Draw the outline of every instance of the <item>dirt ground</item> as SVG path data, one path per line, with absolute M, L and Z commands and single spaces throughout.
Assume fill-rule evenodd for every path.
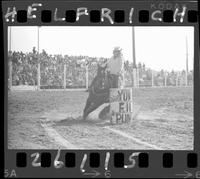
M 81 120 L 82 113 L 88 94 L 86 91 L 13 91 L 8 93 L 8 149 L 58 149 L 59 146 L 63 149 L 131 149 L 129 150 L 155 149 L 174 150 L 193 150 L 193 88 L 189 87 L 169 88 L 142 88 L 133 90 L 133 96 L 134 104 L 140 105 L 141 108 L 136 118 L 130 124 L 110 125 L 109 120 L 89 119 L 86 121 Z

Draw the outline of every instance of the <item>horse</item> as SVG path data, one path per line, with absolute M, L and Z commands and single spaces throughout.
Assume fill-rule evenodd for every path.
M 89 114 L 103 104 L 109 102 L 109 91 L 111 84 L 111 82 L 108 74 L 106 71 L 107 66 L 103 67 L 102 68 L 99 64 L 97 70 L 97 74 L 93 80 L 89 88 L 89 95 L 87 100 L 86 103 L 83 113 L 83 119 L 86 119 Z M 108 111 L 108 108 L 105 110 Z

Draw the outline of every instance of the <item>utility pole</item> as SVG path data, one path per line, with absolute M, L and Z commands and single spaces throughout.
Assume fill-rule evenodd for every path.
M 11 37 L 12 39 L 11 35 L 11 26 L 7 29 L 10 29 L 9 32 L 9 50 L 8 57 L 9 59 L 8 64 L 9 68 L 8 66 L 9 70 L 9 74 L 8 79 L 9 77 L 8 85 L 8 89 L 11 90 L 12 90 L 12 61 L 11 46 Z
M 38 37 L 37 41 L 38 45 L 37 43 L 38 49 L 38 62 L 37 75 L 38 79 L 37 77 L 37 81 L 38 91 L 40 88 L 40 61 L 39 52 L 40 48 L 39 50 L 39 42 L 40 38 L 39 34 L 40 36 L 39 31 L 40 26 L 38 26 L 38 32 L 37 33 Z
M 10 26 L 9 29 L 10 29 L 9 34 L 9 51 L 11 51 L 11 27 L 13 26 Z
M 186 39 L 186 67 L 185 80 L 185 85 L 188 86 L 188 45 L 187 36 Z
M 133 53 L 133 87 L 138 87 L 137 72 L 136 60 L 135 49 L 135 34 L 134 27 L 132 27 L 132 39 Z

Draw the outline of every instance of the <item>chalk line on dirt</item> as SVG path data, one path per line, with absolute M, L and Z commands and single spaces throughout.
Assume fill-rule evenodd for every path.
M 148 143 L 135 138 L 136 137 L 133 137 L 125 133 L 118 130 L 113 129 L 107 126 L 102 128 L 107 129 L 113 132 L 122 136 L 130 139 L 137 143 L 139 143 L 139 144 L 147 146 L 152 148 L 156 150 L 163 150 L 163 149 L 155 145 L 151 144 Z
M 49 137 L 53 138 L 56 142 L 65 147 L 68 149 L 77 149 L 77 148 L 76 146 L 72 144 L 64 138 L 59 134 L 51 127 L 44 123 L 42 124 L 41 124 L 43 128 L 44 128 L 47 133 Z

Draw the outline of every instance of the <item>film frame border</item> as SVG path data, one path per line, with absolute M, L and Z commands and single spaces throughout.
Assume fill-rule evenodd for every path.
M 183 177 L 192 176 L 198 178 L 200 173 L 197 167 L 199 167 L 200 159 L 199 152 L 200 140 L 197 140 L 197 136 L 200 136 L 200 132 L 197 127 L 200 123 L 197 116 L 200 116 L 200 111 L 196 110 L 200 107 L 200 96 L 197 91 L 200 91 L 200 84 L 198 83 L 200 80 L 200 69 L 198 49 L 199 47 L 199 31 L 197 22 L 189 22 L 185 21 L 181 23 L 165 22 L 167 23 L 154 22 L 143 20 L 146 22 L 139 22 L 135 19 L 131 24 L 126 21 L 123 23 L 117 23 L 113 25 L 106 21 L 102 24 L 90 23 L 88 19 L 81 20 L 79 24 L 51 22 L 43 23 L 39 22 L 41 17 L 36 19 L 36 21 L 27 21 L 26 24 L 22 22 L 17 22 L 17 21 L 7 24 L 3 21 L 4 31 L 4 58 L 7 59 L 7 36 L 7 26 L 10 25 L 18 26 L 41 25 L 49 25 L 53 26 L 57 25 L 66 26 L 114 26 L 185 26 L 193 26 L 194 28 L 194 65 L 194 150 L 190 151 L 179 151 L 169 150 L 165 151 L 141 150 L 122 150 L 118 151 L 110 150 L 88 150 L 84 151 L 80 150 L 71 151 L 71 153 L 75 153 L 76 157 L 76 164 L 77 162 L 77 158 L 82 159 L 85 153 L 89 156 L 92 153 L 100 153 L 100 161 L 101 171 L 103 168 L 102 155 L 106 156 L 106 152 L 110 152 L 110 155 L 114 162 L 114 158 L 115 153 L 119 154 L 118 159 L 123 158 L 120 153 L 124 154 L 124 164 L 128 162 L 127 158 L 134 152 L 140 152 L 148 155 L 150 165 L 144 169 L 136 165 L 133 171 L 124 169 L 124 168 L 114 166 L 114 163 L 110 166 L 112 172 L 100 177 L 144 177 L 148 176 L 159 177 L 175 177 L 177 171 L 177 177 Z M 54 150 L 41 151 L 39 150 L 7 150 L 7 142 L 4 137 L 4 149 L 6 156 L 6 158 L 12 160 L 11 168 L 15 169 L 23 176 L 29 176 L 30 171 L 34 176 L 36 172 L 42 172 L 43 168 L 33 168 L 30 164 L 30 155 L 37 152 L 42 153 L 49 153 L 53 156 L 58 152 Z M 119 9 L 118 6 L 128 9 L 129 5 L 119 5 L 122 1 L 108 1 L 108 6 L 102 1 L 90 2 L 92 1 L 81 1 L 80 4 L 84 4 L 89 10 L 90 6 L 95 6 L 94 10 L 99 6 L 110 7 L 112 9 Z M 84 177 L 81 173 L 77 176 L 73 175 L 74 170 L 80 171 L 80 163 L 72 169 L 68 169 L 65 173 L 62 168 L 59 170 L 53 169 L 55 173 L 48 176 L 57 177 L 63 175 L 63 177 L 69 176 L 70 177 Z M 149 3 L 146 1 L 139 2 L 135 1 L 128 1 L 129 3 L 134 5 L 136 10 L 142 9 L 142 13 L 147 14 Z M 17 153 L 22 153 L 25 152 L 27 157 L 27 165 L 25 168 L 16 167 L 17 161 Z M 193 1 L 176 1 L 172 3 L 187 4 L 188 9 L 193 10 L 197 12 L 197 2 Z M 169 160 L 174 161 L 172 167 L 163 168 L 164 162 L 163 158 L 167 158 Z M 19 5 L 22 11 L 29 5 L 32 3 L 28 2 L 18 2 L 16 1 L 13 3 Z M 196 157 L 197 161 L 196 167 L 189 167 L 189 162 L 197 154 L 198 156 Z M 7 63 L 4 59 L 5 78 L 3 79 L 7 82 Z M 46 4 L 40 9 L 51 6 L 56 3 L 51 1 L 48 5 L 44 0 L 43 4 Z M 79 7 L 76 2 L 61 2 L 65 4 L 73 4 L 74 7 Z M 5 9 L 7 5 L 12 4 L 11 0 L 10 2 L 3 2 L 3 9 Z M 7 84 L 5 84 L 4 91 L 5 95 L 4 99 L 7 99 Z M 151 172 L 157 172 L 158 169 L 164 175 L 155 174 L 151 176 Z M 46 171 L 50 172 L 52 165 L 52 158 L 51 161 L 51 168 L 45 168 Z M 62 155 L 67 153 L 71 150 L 63 150 Z M 5 119 L 4 124 L 4 128 L 7 129 L 7 122 Z M 6 160 L 6 168 L 11 165 Z M 3 135 L 7 137 L 7 131 L 5 131 Z M 4 101 L 4 106 L 6 106 L 8 102 Z M 116 2 L 117 3 L 113 6 L 112 2 Z M 6 108 L 4 111 L 7 116 L 7 112 Z M 136 14 L 135 18 L 140 19 Z M 172 1 L 163 1 L 167 3 Z M 154 2 L 158 3 L 161 1 L 156 1 Z M 96 6 L 96 2 L 100 3 Z M 181 162 L 183 158 L 186 160 Z M 136 159 L 136 163 L 138 163 L 138 159 Z M 68 8 L 72 6 L 65 6 Z M 170 176 L 169 171 L 172 172 Z M 169 10 L 167 13 L 171 13 Z M 156 162 L 155 159 L 159 159 Z M 91 168 L 87 164 L 87 167 Z M 147 2 L 147 4 L 143 3 Z

